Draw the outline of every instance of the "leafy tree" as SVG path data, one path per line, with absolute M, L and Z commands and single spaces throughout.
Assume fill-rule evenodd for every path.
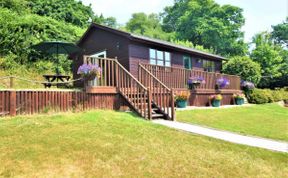
M 160 17 L 157 14 L 153 14 L 147 15 L 144 13 L 134 13 L 136 14 L 132 14 L 132 18 L 128 21 L 125 27 L 126 30 L 130 32 L 138 34 L 143 35 L 154 38 L 156 38 L 164 40 L 168 40 L 172 38 L 173 37 L 173 33 L 166 33 L 162 30 Z
M 259 64 L 251 60 L 249 57 L 245 56 L 244 57 L 236 56 L 237 57 L 232 57 L 228 62 L 224 64 L 223 68 L 223 72 L 229 74 L 233 75 L 237 75 L 241 77 L 241 79 L 246 81 L 250 81 L 257 85 L 259 82 L 261 78 L 261 68 Z
M 288 16 L 285 21 L 282 23 L 275 26 L 272 26 L 273 30 L 272 33 L 272 37 L 278 44 L 285 45 L 287 48 L 288 46 Z
M 164 31 L 169 32 L 175 31 L 177 36 L 181 40 L 189 40 L 194 44 L 203 46 L 203 47 L 208 49 L 213 48 L 217 54 L 221 54 L 227 56 L 240 55 L 244 55 L 247 51 L 247 46 L 243 40 L 243 33 L 240 29 L 244 24 L 245 20 L 242 14 L 242 9 L 234 6 L 228 5 L 221 6 L 216 3 L 212 0 L 175 0 L 175 5 L 165 8 L 165 12 L 163 14 L 163 27 Z
M 271 39 L 271 35 L 267 32 L 263 32 L 254 36 L 253 41 L 253 42 L 256 46 L 256 47 L 252 52 L 250 56 L 252 60 L 260 64 L 262 69 L 261 74 L 262 74 L 262 78 L 260 82 L 260 87 L 271 87 L 271 83 L 275 77 L 276 78 L 283 76 L 282 75 L 281 70 L 284 64 L 284 61 L 282 56 L 281 55 L 282 48 L 278 45 L 274 45 Z

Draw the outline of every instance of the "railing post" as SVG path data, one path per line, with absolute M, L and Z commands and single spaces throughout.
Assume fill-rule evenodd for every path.
M 12 76 L 10 76 L 10 87 L 11 89 L 14 88 L 14 77 Z
M 152 118 L 152 97 L 151 93 L 150 88 L 147 88 L 148 100 L 148 119 L 151 120 Z
M 16 92 L 15 90 L 11 90 L 10 93 L 10 99 L 9 97 L 10 101 L 9 106 L 9 110 L 10 116 L 16 116 Z
M 175 114 L 174 101 L 174 95 L 172 87 L 171 90 L 171 115 L 172 121 L 175 121 L 176 119 Z

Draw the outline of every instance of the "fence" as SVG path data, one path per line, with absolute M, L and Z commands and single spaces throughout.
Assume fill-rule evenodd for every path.
M 118 110 L 121 106 L 125 106 L 126 104 L 122 97 L 115 93 L 99 93 L 95 94 L 87 93 L 81 91 L 65 90 L 53 90 L 49 91 L 39 90 L 0 90 L 0 116 L 10 115 L 13 116 L 20 114 L 29 114 L 42 113 L 50 111 L 65 112 L 65 111 L 74 110 L 100 109 L 111 109 Z

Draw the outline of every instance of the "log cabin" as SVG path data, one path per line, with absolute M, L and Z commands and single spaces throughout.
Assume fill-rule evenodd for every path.
M 188 105 L 193 106 L 210 106 L 209 96 L 213 94 L 220 94 L 223 96 L 222 105 L 229 105 L 234 103 L 233 96 L 234 93 L 240 92 L 240 77 L 221 73 L 223 61 L 227 60 L 225 57 L 174 44 L 169 42 L 142 36 L 130 33 L 104 26 L 92 23 L 76 45 L 83 49 L 82 53 L 71 55 L 73 62 L 72 68 L 74 78 L 79 78 L 77 71 L 78 67 L 84 63 L 91 63 L 99 65 L 102 69 L 102 77 L 88 83 L 87 92 L 119 92 L 122 96 L 138 114 L 146 118 L 154 118 L 163 117 L 173 119 L 174 111 L 174 95 L 182 91 L 187 91 L 191 93 L 188 101 Z M 194 76 L 204 77 L 205 83 L 192 90 L 188 90 L 187 85 L 187 81 L 189 77 L 196 77 Z M 229 79 L 230 85 L 225 88 L 219 89 L 215 89 L 216 80 L 222 77 Z M 83 86 L 83 82 L 76 82 L 75 86 Z

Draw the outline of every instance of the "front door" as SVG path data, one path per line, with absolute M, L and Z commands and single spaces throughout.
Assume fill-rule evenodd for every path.
M 99 58 L 106 58 L 107 56 L 107 52 L 105 49 L 104 51 L 98 52 L 94 54 L 89 56 L 89 57 L 93 58 L 91 59 L 91 63 L 95 65 L 95 64 L 99 66 L 99 60 L 96 59 Z M 91 86 L 97 86 L 99 85 L 97 81 L 100 80 L 95 78 L 94 80 L 88 82 L 88 85 Z

